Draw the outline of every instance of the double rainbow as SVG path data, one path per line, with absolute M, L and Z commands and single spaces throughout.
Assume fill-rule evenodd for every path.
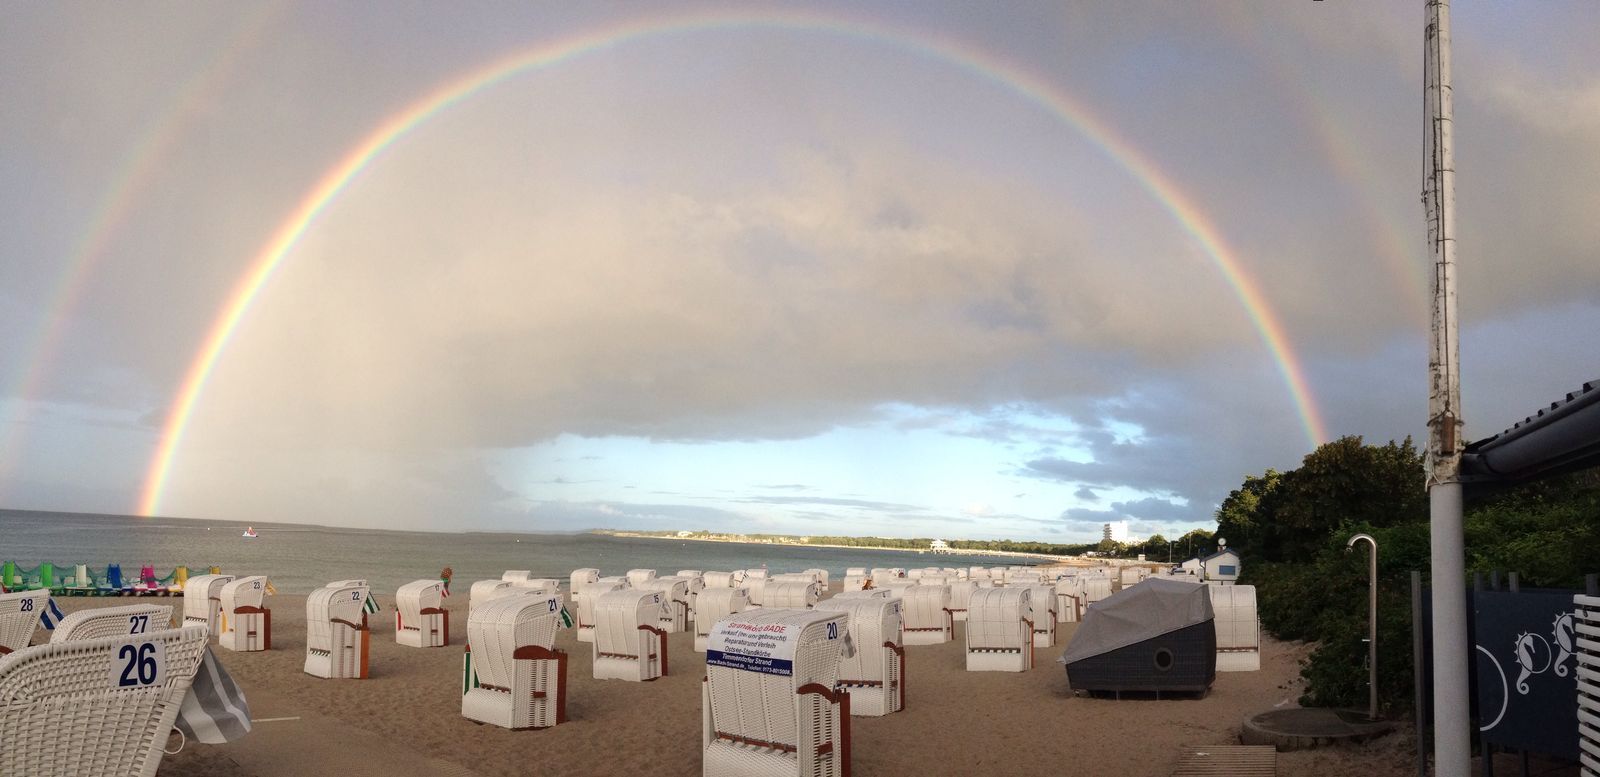
M 1078 103 L 1040 77 L 963 42 L 865 21 L 851 21 L 790 12 L 763 12 L 759 14 L 696 16 L 640 21 L 542 44 L 483 66 L 437 88 L 386 119 L 322 176 L 258 253 L 226 302 L 188 371 L 167 416 L 156 454 L 149 468 L 139 508 L 140 515 L 157 514 L 179 446 L 211 373 L 258 296 L 307 232 L 335 199 L 391 146 L 431 118 L 508 79 L 645 38 L 710 30 L 755 29 L 790 29 L 888 44 L 932 59 L 958 65 L 1040 107 L 1091 142 L 1122 167 L 1169 212 L 1224 277 L 1277 366 L 1312 446 L 1327 439 L 1325 426 L 1281 321 L 1215 226 L 1182 190 L 1147 158 Z

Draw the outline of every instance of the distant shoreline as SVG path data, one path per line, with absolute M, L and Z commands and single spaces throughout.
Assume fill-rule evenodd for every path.
M 619 530 L 594 530 L 594 533 L 607 536 L 683 542 L 689 541 L 728 544 L 747 544 L 779 547 L 887 551 L 910 553 L 937 558 L 943 556 L 985 556 L 1032 559 L 1070 565 L 1092 565 L 1120 561 L 1111 559 L 1086 559 L 1080 556 L 1064 556 L 1036 553 L 975 549 L 952 549 L 947 553 L 934 553 L 926 549 L 915 548 L 814 543 L 782 543 L 703 537 L 686 537 L 664 536 Z

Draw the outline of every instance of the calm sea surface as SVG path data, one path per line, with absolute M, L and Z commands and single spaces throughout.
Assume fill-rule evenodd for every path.
M 604 575 L 620 575 L 633 568 L 652 568 L 666 576 L 680 569 L 729 570 L 766 566 L 775 573 L 824 568 L 837 580 L 847 567 L 989 566 L 1033 563 L 1025 559 L 988 556 L 930 555 L 904 552 L 609 537 L 595 534 L 423 533 L 263 524 L 254 524 L 259 538 L 243 539 L 244 524 L 120 516 L 0 510 L 0 558 L 30 569 L 47 560 L 60 572 L 70 572 L 78 562 L 100 571 L 109 563 L 121 563 L 125 578 L 132 579 L 142 564 L 154 565 L 158 577 L 186 564 L 194 574 L 216 564 L 227 574 L 265 574 L 283 593 L 305 593 L 333 579 L 366 578 L 377 592 L 391 591 L 410 580 L 435 577 L 445 565 L 454 568 L 457 592 L 473 580 L 498 579 L 505 569 L 523 569 L 565 582 L 573 568 L 598 567 Z

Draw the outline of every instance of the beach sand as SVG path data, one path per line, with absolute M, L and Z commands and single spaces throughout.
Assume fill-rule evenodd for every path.
M 512 731 L 473 723 L 460 716 L 461 659 L 467 604 L 464 583 L 460 594 L 446 599 L 452 622 L 451 646 L 431 649 L 404 647 L 393 642 L 392 598 L 377 596 L 385 611 L 374 617 L 370 680 L 327 680 L 304 675 L 304 595 L 271 596 L 273 650 L 252 654 L 213 649 L 247 694 L 256 729 L 241 742 L 215 746 L 191 743 L 163 761 L 159 774 L 169 777 L 314 775 L 632 775 L 687 777 L 700 774 L 702 654 L 694 652 L 691 632 L 670 635 L 668 676 L 649 683 L 592 680 L 590 646 L 562 629 L 556 646 L 569 654 L 568 723 L 542 731 Z M 966 673 L 960 623 L 956 642 L 907 648 L 907 710 L 886 717 L 852 719 L 854 774 L 859 777 L 1060 773 L 1160 777 L 1170 774 L 1185 745 L 1236 743 L 1241 723 L 1255 713 L 1293 704 L 1300 693 L 1298 666 L 1308 647 L 1265 640 L 1261 672 L 1220 674 L 1205 699 L 1109 700 L 1074 696 L 1057 659 L 1076 625 L 1065 623 L 1054 648 L 1036 650 L 1036 668 L 1024 673 Z M 1333 777 L 1400 777 L 1413 773 L 1414 739 L 1399 733 L 1366 745 L 1280 754 L 1279 774 Z M 65 610 L 133 603 L 131 599 L 77 599 L 57 598 Z M 137 600 L 173 604 L 181 613 L 181 598 Z

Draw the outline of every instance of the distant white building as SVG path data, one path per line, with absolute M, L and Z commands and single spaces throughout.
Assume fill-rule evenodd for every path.
M 933 539 L 930 544 L 930 552 L 938 554 L 941 553 L 950 553 L 951 549 L 946 542 L 941 539 Z
M 1125 543 L 1130 540 L 1129 525 L 1129 521 L 1116 521 L 1104 523 L 1103 540 L 1110 540 L 1121 543 Z
M 1215 553 L 1200 559 L 1205 580 L 1229 584 L 1237 581 L 1241 566 L 1241 561 L 1237 552 L 1224 546 Z

